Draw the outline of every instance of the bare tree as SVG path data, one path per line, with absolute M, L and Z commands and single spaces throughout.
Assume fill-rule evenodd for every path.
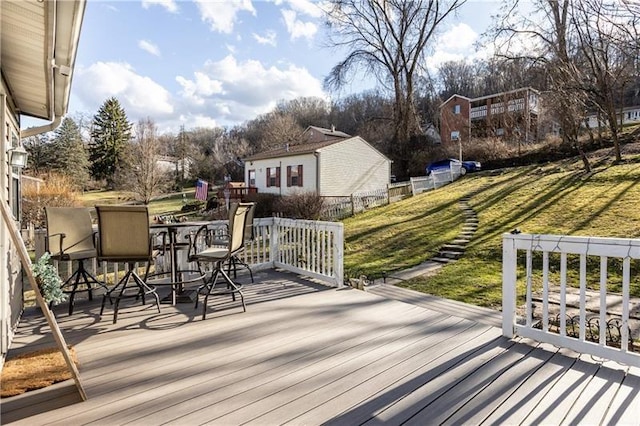
M 328 9 L 329 42 L 331 46 L 348 49 L 347 57 L 335 65 L 324 84 L 329 88 L 339 88 L 347 82 L 354 71 L 359 69 L 376 77 L 379 83 L 394 95 L 394 134 L 390 154 L 398 166 L 396 173 L 403 176 L 407 174 L 410 154 L 408 147 L 411 136 L 421 133 L 420 122 L 416 109 L 414 84 L 424 63 L 425 56 L 438 28 L 444 19 L 464 4 L 466 0 L 332 0 Z
M 158 139 L 156 126 L 152 119 L 148 118 L 139 121 L 135 127 L 135 136 L 131 146 L 130 167 L 127 174 L 127 180 L 132 191 L 138 200 L 146 204 L 150 202 L 153 197 L 162 193 L 167 189 L 170 181 L 170 172 L 161 168 L 158 163 L 160 151 L 160 144 Z
M 440 96 L 444 100 L 448 99 L 451 95 L 457 94 L 472 98 L 480 95 L 478 88 L 477 79 L 478 78 L 477 67 L 463 60 L 459 61 L 449 61 L 442 64 L 438 67 L 438 72 L 439 82 L 441 86 Z
M 491 34 L 496 45 L 497 55 L 508 60 L 525 60 L 534 63 L 542 63 L 546 66 L 549 91 L 544 94 L 546 107 L 558 120 L 561 128 L 564 143 L 574 148 L 582 159 L 585 171 L 590 172 L 591 166 L 578 137 L 586 107 L 586 97 L 580 86 L 581 73 L 575 61 L 578 45 L 575 34 L 572 30 L 571 19 L 572 0 L 535 0 L 528 2 L 529 8 L 534 8 L 525 14 L 520 12 L 521 0 L 506 0 L 501 14 L 497 17 Z
M 623 107 L 624 87 L 634 78 L 634 57 L 629 57 L 626 48 L 634 42 L 626 38 L 630 35 L 619 26 L 613 24 L 622 11 L 617 4 L 602 0 L 583 0 L 573 2 L 572 17 L 572 23 L 579 42 L 579 60 L 582 66 L 581 84 L 588 97 L 606 119 L 614 145 L 616 161 L 621 161 L 619 137 L 619 131 L 622 123 L 618 121 L 618 106 Z

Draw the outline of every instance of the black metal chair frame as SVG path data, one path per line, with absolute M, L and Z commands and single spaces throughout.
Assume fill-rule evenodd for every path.
M 96 257 L 97 253 L 92 256 L 73 259 L 73 256 L 65 252 L 70 248 L 83 242 L 84 240 L 91 239 L 95 248 L 96 244 L 96 237 L 97 233 L 91 230 L 91 234 L 86 236 L 83 240 L 76 242 L 65 250 L 64 245 L 64 239 L 68 236 L 63 232 L 48 234 L 45 238 L 45 250 L 50 253 L 51 252 L 50 241 L 52 237 L 59 237 L 59 249 L 57 254 L 52 255 L 52 258 L 61 261 L 77 261 L 77 267 L 73 273 L 67 278 L 61 286 L 64 292 L 69 295 L 69 308 L 68 312 L 71 316 L 74 310 L 76 293 L 81 292 L 87 292 L 89 301 L 93 300 L 93 291 L 100 288 L 107 292 L 108 288 L 104 283 L 99 280 L 85 268 L 83 261 Z M 49 221 L 52 212 L 51 208 L 45 208 L 48 230 L 50 225 Z M 85 210 L 90 220 L 90 214 L 88 209 L 82 208 L 77 209 Z M 71 287 L 70 291 L 63 289 Z M 81 288 L 81 286 L 86 286 L 86 288 Z
M 202 320 L 206 319 L 206 312 L 209 296 L 231 294 L 233 302 L 236 300 L 236 293 L 240 296 L 243 311 L 246 312 L 246 306 L 242 289 L 242 285 L 238 285 L 229 275 L 224 269 L 225 264 L 234 256 L 242 250 L 244 246 L 246 227 L 246 220 L 248 215 L 248 211 L 254 207 L 255 203 L 241 203 L 232 205 L 229 212 L 229 236 L 228 245 L 224 257 L 214 259 L 199 255 L 196 245 L 197 241 L 205 241 L 208 247 L 214 246 L 215 230 L 206 225 L 200 227 L 191 241 L 190 248 L 189 260 L 197 262 L 199 270 L 203 270 L 201 263 L 211 263 L 215 265 L 210 279 L 198 287 L 194 309 L 197 309 L 200 295 L 204 295 L 203 305 Z M 234 240 L 233 236 L 234 222 L 239 219 L 242 220 L 243 225 L 241 229 L 242 237 L 239 247 L 233 248 Z M 216 285 L 220 276 L 226 284 L 226 288 L 218 288 Z M 222 247 L 219 247 L 220 250 L 226 250 Z

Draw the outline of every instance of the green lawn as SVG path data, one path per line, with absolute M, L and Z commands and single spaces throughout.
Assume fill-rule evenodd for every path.
M 186 188 L 181 192 L 159 197 L 149 203 L 149 209 L 150 215 L 155 215 L 163 213 L 178 213 L 182 207 L 186 202 L 192 202 L 196 201 L 194 197 L 195 188 Z M 93 206 L 97 204 L 114 204 L 127 203 L 132 201 L 132 195 L 125 191 L 111 191 L 101 190 L 99 191 L 87 191 L 80 196 L 81 201 L 87 206 Z
M 379 277 L 383 271 L 391 271 L 415 265 L 431 257 L 443 243 L 448 242 L 458 234 L 463 218 L 457 202 L 461 197 L 470 196 L 470 206 L 478 213 L 479 227 L 462 260 L 443 267 L 435 277 L 420 278 L 405 282 L 404 286 L 427 293 L 488 307 L 500 308 L 501 302 L 502 234 L 517 228 L 526 233 L 602 236 L 609 237 L 640 237 L 640 156 L 626 153 L 623 164 L 611 165 L 608 159 L 593 158 L 594 170 L 589 176 L 582 172 L 580 160 L 570 160 L 542 165 L 483 172 L 471 174 L 445 187 L 345 220 L 345 272 L 350 276 L 364 274 L 370 277 Z M 635 293 L 640 293 L 640 283 L 634 283 Z

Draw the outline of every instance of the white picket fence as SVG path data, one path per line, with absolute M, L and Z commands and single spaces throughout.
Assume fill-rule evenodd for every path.
M 413 196 L 429 190 L 431 190 L 439 188 L 458 179 L 461 175 L 461 166 L 453 163 L 449 169 L 439 170 L 435 170 L 430 173 L 429 176 L 414 177 L 410 178 L 410 182 Z
M 254 222 L 255 239 L 246 245 L 240 257 L 255 270 L 277 268 L 310 276 L 334 286 L 343 286 L 344 231 L 342 223 L 274 218 L 256 218 Z M 111 262 L 98 262 L 94 259 L 85 265 L 94 275 L 103 276 L 103 272 L 108 272 L 104 276 L 113 282 L 113 276 L 125 270 L 127 264 Z M 187 242 L 189 233 L 197 231 L 199 224 L 178 228 L 177 242 Z M 73 270 L 72 262 L 53 262 L 62 278 L 66 279 Z M 36 258 L 40 257 L 44 251 L 44 238 L 47 230 L 37 230 L 36 235 Z M 181 249 L 178 253 L 179 268 L 183 270 L 195 270 L 197 265 L 186 262 L 186 251 Z M 168 271 L 169 260 L 160 255 L 156 263 L 159 270 Z M 212 226 L 226 227 L 226 221 L 211 221 Z
M 640 259 L 640 240 L 592 237 L 578 237 L 551 235 L 503 234 L 503 334 L 510 338 L 516 335 L 567 348 L 583 353 L 640 367 L 640 355 L 632 350 L 632 346 L 637 348 L 638 344 L 632 340 L 630 312 L 632 308 L 630 298 L 631 262 Z M 588 288 L 600 287 L 595 300 L 599 301 L 597 312 L 587 306 L 587 296 Z M 568 304 L 568 287 L 579 287 L 579 306 L 574 308 Z M 535 287 L 541 290 L 541 313 L 533 313 L 538 307 L 533 299 Z M 517 296 L 524 296 L 524 309 L 517 315 Z M 569 332 L 569 321 L 579 329 L 575 334 Z M 569 314 L 569 310 L 574 310 L 578 324 L 574 324 Z M 558 300 L 559 312 L 557 316 L 552 313 L 556 305 L 552 300 Z M 525 295 L 517 295 L 518 284 L 525 289 Z M 616 323 L 616 336 L 612 336 L 611 321 Z M 614 286 L 621 286 L 621 292 L 607 291 Z M 614 297 L 619 307 L 614 312 L 612 304 Z M 619 277 L 613 282 L 609 275 Z M 553 293 L 554 288 L 559 288 L 557 295 Z

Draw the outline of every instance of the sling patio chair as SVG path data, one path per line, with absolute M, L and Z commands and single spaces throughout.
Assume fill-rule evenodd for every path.
M 46 206 L 45 211 L 47 233 L 45 239 L 45 250 L 51 254 L 51 259 L 59 261 L 66 261 L 77 262 L 77 268 L 66 280 L 62 286 L 64 292 L 70 295 L 69 300 L 69 315 L 73 314 L 76 292 L 87 292 L 89 300 L 93 300 L 93 291 L 100 288 L 107 292 L 107 287 L 85 268 L 84 262 L 97 256 L 95 241 L 96 234 L 93 229 L 90 209 L 78 207 L 52 207 Z
M 243 309 L 246 313 L 246 307 L 241 285 L 232 280 L 224 267 L 231 257 L 237 255 L 244 247 L 247 218 L 250 210 L 255 207 L 255 203 L 235 203 L 230 206 L 229 213 L 228 236 L 225 246 L 220 246 L 215 229 L 209 225 L 202 225 L 191 239 L 189 254 L 189 262 L 196 262 L 202 272 L 205 268 L 205 264 L 212 264 L 211 278 L 198 288 L 195 304 L 197 310 L 200 295 L 204 295 L 202 320 L 206 319 L 207 304 L 209 296 L 231 294 L 232 300 L 236 301 L 236 293 L 240 296 Z M 221 275 L 226 284 L 224 288 L 217 286 L 218 279 Z
M 127 270 L 124 276 L 103 297 L 100 314 L 102 316 L 107 298 L 114 306 L 113 324 L 117 322 L 119 303 L 123 298 L 130 298 L 141 299 L 144 306 L 147 295 L 153 296 L 159 313 L 160 311 L 160 300 L 155 287 L 146 283 L 151 263 L 158 252 L 153 250 L 153 239 L 150 234 L 148 210 L 147 206 L 97 205 L 96 209 L 98 220 L 99 235 L 98 244 L 98 260 L 112 262 L 123 262 L 127 264 Z M 144 277 L 140 277 L 137 272 L 137 262 L 147 263 Z
M 251 268 L 241 257 L 244 248 L 247 244 L 251 244 L 255 238 L 254 218 L 256 206 L 256 203 L 240 203 L 240 205 L 245 204 L 250 206 L 246 216 L 244 234 L 244 242 L 243 249 L 239 250 L 226 261 L 227 274 L 230 275 L 233 269 L 233 278 L 237 279 L 237 270 L 239 265 L 247 269 L 250 275 L 251 282 L 254 282 L 253 274 Z M 211 245 L 227 246 L 229 239 L 228 227 L 225 232 L 222 233 L 212 240 Z

